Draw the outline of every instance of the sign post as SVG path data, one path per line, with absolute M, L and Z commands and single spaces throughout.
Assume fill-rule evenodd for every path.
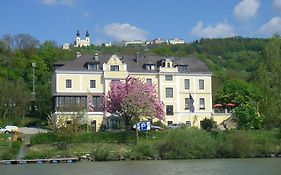
M 138 122 L 136 128 L 137 141 L 138 143 L 138 131 L 145 131 L 146 133 L 146 138 L 147 136 L 147 131 L 151 129 L 151 125 L 149 121 L 141 121 L 143 122 Z

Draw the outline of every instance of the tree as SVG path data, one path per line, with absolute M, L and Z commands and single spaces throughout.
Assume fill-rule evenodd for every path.
M 16 47 L 20 49 L 25 50 L 33 48 L 35 48 L 39 45 L 39 41 L 32 36 L 28 34 L 17 34 L 14 39 Z
M 263 54 L 263 58 L 260 62 L 258 69 L 253 73 L 253 78 L 255 82 L 257 87 L 259 87 L 264 95 L 264 97 L 261 102 L 260 109 L 260 113 L 265 116 L 265 127 L 270 128 L 281 127 L 281 51 L 280 53 L 281 41 L 280 36 L 276 34 L 270 40 L 266 45 L 265 50 Z
M 8 122 L 4 124 L 12 123 L 17 124 L 22 124 L 20 123 L 15 123 L 13 122 L 17 121 L 25 116 L 28 112 L 28 107 L 30 99 L 29 98 L 29 93 L 23 81 L 18 80 L 14 82 L 1 79 L 0 80 L 0 85 L 1 83 L 0 90 L 0 119 L 5 122 Z
M 133 117 L 137 119 L 141 117 L 148 117 L 152 118 L 155 117 L 159 119 L 164 119 L 164 106 L 157 96 L 157 93 L 154 86 L 146 83 L 139 79 L 128 76 L 125 80 L 125 82 L 119 81 L 110 83 L 110 87 L 111 89 L 108 93 L 104 100 L 105 106 L 106 111 L 113 114 L 116 114 L 124 118 L 126 126 L 127 132 L 129 129 L 129 122 Z
M 234 114 L 233 113 L 234 118 L 238 123 L 238 129 L 257 129 L 262 128 L 263 119 L 254 106 L 249 103 L 245 103 L 236 108 Z
M 263 120 L 263 117 L 258 113 L 259 103 L 261 101 L 262 97 L 259 89 L 243 80 L 230 80 L 225 83 L 225 84 L 222 90 L 218 92 L 216 97 L 217 101 L 217 103 L 222 103 L 225 107 L 227 103 L 231 103 L 235 105 L 235 109 L 233 115 L 232 115 L 237 122 L 238 124 L 238 128 L 245 129 L 256 129 L 261 128 Z
M 216 101 L 221 104 L 225 105 L 228 103 L 232 103 L 236 105 L 234 106 L 239 106 L 239 105 L 247 103 L 254 103 L 256 106 L 261 99 L 261 94 L 260 90 L 256 87 L 250 84 L 243 80 L 229 80 L 227 81 L 226 81 L 223 87 L 216 95 Z
M 76 133 L 80 130 L 80 127 L 82 122 L 81 120 L 83 116 L 83 113 L 81 113 L 77 112 L 79 113 L 65 114 L 64 113 L 58 114 L 52 114 L 48 116 L 48 126 L 55 136 L 57 140 L 57 141 L 56 145 L 58 149 L 65 150 L 66 150 L 69 143 L 71 143 L 73 136 Z

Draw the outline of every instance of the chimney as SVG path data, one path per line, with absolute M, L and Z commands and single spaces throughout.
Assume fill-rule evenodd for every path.
M 76 54 L 76 58 L 78 58 L 82 56 L 80 52 L 77 52 Z
M 96 52 L 94 55 L 94 59 L 97 61 L 99 61 L 99 54 Z

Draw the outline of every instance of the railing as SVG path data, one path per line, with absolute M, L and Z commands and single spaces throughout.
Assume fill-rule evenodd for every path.
M 214 110 L 213 108 L 213 113 L 216 113 L 221 114 L 219 113 L 224 114 L 232 114 L 233 113 L 233 109 L 225 109 L 219 108 L 215 108 Z

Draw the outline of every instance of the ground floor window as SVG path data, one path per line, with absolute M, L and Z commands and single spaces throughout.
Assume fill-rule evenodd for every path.
M 168 126 L 173 124 L 173 121 L 168 121 L 167 125 L 168 123 Z
M 87 109 L 87 97 L 85 96 L 55 96 L 54 99 L 54 111 L 82 111 Z M 101 96 L 93 96 L 93 103 L 94 111 L 101 112 L 103 111 L 102 98 Z
M 191 122 L 190 121 L 186 121 L 186 124 L 188 127 L 191 126 Z

